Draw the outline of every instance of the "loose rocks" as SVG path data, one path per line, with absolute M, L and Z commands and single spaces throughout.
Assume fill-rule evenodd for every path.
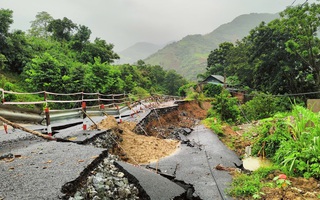
M 139 199 L 139 192 L 136 186 L 130 183 L 123 173 L 114 165 L 114 161 L 117 160 L 117 157 L 113 155 L 110 155 L 102 161 L 94 171 L 92 171 L 92 175 L 88 177 L 87 182 L 82 188 L 78 190 L 74 196 L 69 198 L 69 200 L 78 200 L 91 199 L 97 200 L 120 199 L 125 199 L 132 200 Z

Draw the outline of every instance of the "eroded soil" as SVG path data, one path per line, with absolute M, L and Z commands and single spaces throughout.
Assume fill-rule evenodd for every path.
M 133 122 L 123 122 L 119 124 L 113 116 L 109 116 L 98 124 L 98 128 L 102 130 L 112 129 L 114 134 L 117 134 L 118 138 L 117 145 L 110 152 L 117 155 L 123 160 L 136 165 L 141 164 L 147 164 L 151 162 L 154 162 L 175 152 L 178 148 L 181 141 L 169 139 L 164 139 L 176 128 L 192 128 L 200 120 L 206 117 L 206 109 L 211 103 L 204 103 L 202 108 L 195 102 L 189 102 L 179 106 L 178 110 L 159 117 L 160 118 L 149 123 L 145 129 L 146 135 L 139 135 L 133 132 L 133 128 L 137 125 Z
M 205 119 L 207 111 L 210 107 L 210 102 L 204 103 L 200 105 L 196 102 L 189 102 L 179 106 L 178 110 L 159 117 L 159 119 L 151 122 L 145 127 L 146 135 L 138 135 L 132 131 L 136 124 L 134 123 L 124 122 L 120 124 L 116 122 L 115 118 L 111 116 L 99 123 L 99 129 L 113 129 L 115 134 L 119 135 L 118 145 L 111 152 L 118 155 L 124 160 L 133 164 L 144 164 L 155 161 L 161 158 L 169 155 L 175 152 L 179 145 L 179 141 L 175 140 L 164 139 L 176 128 L 192 128 L 200 120 Z M 319 199 L 320 191 L 319 181 L 312 178 L 309 179 L 289 177 L 290 183 L 292 184 L 284 189 L 280 188 L 274 188 L 266 187 L 261 190 L 265 195 L 261 195 L 261 199 L 275 200 L 284 199 L 295 199 L 299 200 L 306 199 Z M 242 137 L 246 130 L 251 127 L 251 124 L 245 124 L 237 127 L 236 128 L 228 126 L 223 126 L 224 137 L 220 137 L 221 141 L 225 143 L 230 148 L 236 152 L 239 157 L 244 155 L 245 147 L 251 144 L 248 140 Z M 263 182 L 273 182 L 273 178 L 282 172 L 276 171 L 274 173 L 269 175 Z M 247 196 L 242 199 L 249 199 Z

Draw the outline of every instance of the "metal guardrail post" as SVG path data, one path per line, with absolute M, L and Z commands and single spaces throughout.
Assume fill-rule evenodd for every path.
M 49 109 L 47 106 L 45 109 L 46 122 L 47 128 L 47 134 L 50 136 L 52 136 L 52 130 L 50 122 L 50 116 Z

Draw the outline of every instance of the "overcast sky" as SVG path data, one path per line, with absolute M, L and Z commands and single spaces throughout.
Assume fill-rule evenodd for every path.
M 20 29 L 25 31 L 30 28 L 30 21 L 34 20 L 37 13 L 42 11 L 46 11 L 55 19 L 69 18 L 75 23 L 87 26 L 91 29 L 93 38 L 99 37 L 115 45 L 115 50 L 122 50 L 138 42 L 148 42 L 156 44 L 164 44 L 173 40 L 177 41 L 190 34 L 205 34 L 210 32 L 222 24 L 230 22 L 236 17 L 243 14 L 256 13 L 276 13 L 284 10 L 287 6 L 300 4 L 305 2 L 305 0 L 0 0 L 0 8 L 10 9 L 14 11 L 13 15 L 14 23 L 11 27 L 13 29 Z M 308 0 L 309 3 L 317 2 L 317 0 Z

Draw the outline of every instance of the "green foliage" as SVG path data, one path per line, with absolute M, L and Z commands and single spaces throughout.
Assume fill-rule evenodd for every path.
M 218 95 L 215 96 L 215 100 L 211 103 L 213 107 L 213 108 L 220 117 L 221 120 L 232 123 L 238 122 L 241 120 L 240 117 L 240 110 L 238 104 L 238 99 L 233 97 L 231 97 L 230 93 L 226 90 L 222 90 L 222 92 Z
M 5 9 L 1 8 L 0 11 L 0 34 L 6 35 L 8 33 L 10 26 L 13 22 L 12 15 L 13 15 L 13 11 L 8 9 Z
M 52 37 L 56 40 L 61 41 L 69 41 L 71 38 L 73 30 L 76 28 L 76 24 L 73 23 L 72 20 L 69 19 L 65 17 L 61 20 L 62 19 L 54 19 L 49 21 L 48 28 L 47 28 L 50 33 L 52 33 Z
M 88 68 L 85 77 L 85 91 L 95 92 L 99 91 L 101 93 L 121 93 L 123 90 L 124 85 L 124 81 L 120 78 L 121 73 L 120 69 L 116 66 L 113 66 L 106 63 L 101 63 L 101 59 L 95 59 L 95 63 L 91 64 L 90 62 L 87 66 Z
M 285 189 L 286 188 L 290 185 L 291 185 L 291 181 L 286 179 L 286 175 L 282 174 L 279 175 L 275 177 L 274 177 L 273 181 L 275 181 L 277 186 L 277 187 Z
M 275 164 L 282 166 L 282 170 L 287 173 L 292 175 L 299 176 L 319 178 L 320 176 L 320 132 L 319 115 L 305 108 L 296 105 L 293 108 L 292 112 L 285 114 L 278 114 L 270 118 L 260 121 L 260 124 L 255 131 L 259 134 L 259 136 L 254 143 L 252 152 L 255 154 L 260 154 L 272 159 Z
M 278 15 L 268 14 L 250 14 L 248 15 L 242 15 L 231 22 L 223 25 L 208 34 L 202 35 L 190 35 L 183 38 L 179 42 L 174 42 L 168 45 L 154 54 L 145 59 L 145 62 L 154 65 L 162 65 L 166 70 L 171 69 L 175 69 L 180 74 L 189 80 L 196 80 L 197 75 L 205 72 L 206 65 L 205 61 L 206 61 L 210 52 L 217 48 L 220 43 L 226 42 L 232 42 L 238 39 L 245 37 L 251 29 L 259 25 L 262 20 L 268 22 L 278 17 Z M 235 59 L 240 59 L 244 57 L 238 57 Z M 243 53 L 247 56 L 245 52 Z
M 166 91 L 167 89 L 169 95 L 178 95 L 178 91 L 181 86 L 186 84 L 187 82 L 182 76 L 176 73 L 177 72 L 173 70 L 169 70 L 166 74 L 164 80 L 164 86 L 166 87 Z
M 262 184 L 261 184 L 259 179 L 253 178 L 252 177 L 245 174 L 240 174 L 242 175 L 238 175 L 233 181 L 231 185 L 231 188 L 229 192 L 230 195 L 236 197 L 248 197 L 253 195 L 259 193 L 260 189 L 262 188 Z
M 29 31 L 28 29 L 28 31 L 31 36 L 38 37 L 48 38 L 50 34 L 48 31 L 48 26 L 53 19 L 53 17 L 48 13 L 44 11 L 37 13 L 36 18 L 36 19 L 31 22 L 31 26 Z
M 243 105 L 242 104 L 241 108 L 245 114 L 247 119 L 252 120 L 257 120 L 270 117 L 274 115 L 275 113 L 280 112 L 284 112 L 291 109 L 291 105 L 290 100 L 289 98 L 284 98 L 276 97 L 270 94 L 260 93 L 252 93 L 253 97 L 253 99 L 247 102 Z
M 37 57 L 33 59 L 30 63 L 28 63 L 24 70 L 24 74 L 25 80 L 29 87 L 31 91 L 43 91 L 60 92 L 60 88 L 62 85 L 61 81 L 63 76 L 66 69 L 59 60 L 56 59 L 48 53 L 44 53 L 41 57 Z
M 6 58 L 6 62 L 5 62 L 7 66 L 6 68 L 14 72 L 20 73 L 23 71 L 23 67 L 29 62 L 32 56 L 32 53 L 30 49 L 30 45 L 27 40 L 24 32 L 20 31 L 21 30 L 17 30 L 12 33 L 9 34 L 9 37 L 6 38 L 6 42 L 2 50 Z
M 196 90 L 197 84 L 195 83 L 188 83 L 188 84 L 181 86 L 178 91 L 179 96 L 181 96 L 185 97 L 190 94 Z
M 232 196 L 235 197 L 239 197 L 243 198 L 244 197 L 248 197 L 246 198 L 252 197 L 255 199 L 257 199 L 264 195 L 261 191 L 262 187 L 268 187 L 271 185 L 262 181 L 261 180 L 265 178 L 271 173 L 278 168 L 276 167 L 261 167 L 250 175 L 244 174 L 237 174 L 234 178 L 230 188 L 229 188 L 227 192 Z
M 81 46 L 83 47 L 78 47 L 74 46 L 75 44 L 73 43 L 73 48 L 76 50 L 81 50 L 77 52 L 77 58 L 80 62 L 85 63 L 93 63 L 95 62 L 95 58 L 100 58 L 102 63 L 106 62 L 109 63 L 113 63 L 115 59 L 119 59 L 119 56 L 112 50 L 114 46 L 112 45 L 114 44 L 109 44 L 104 40 L 99 38 L 95 38 L 94 43 L 86 43 Z
M 219 45 L 219 47 L 210 53 L 207 60 L 207 71 L 209 71 L 211 75 L 212 74 L 224 74 L 225 72 L 225 68 L 229 65 L 227 56 L 230 51 L 234 46 L 233 43 L 229 42 L 224 42 Z
M 133 87 L 132 94 L 138 99 L 136 100 L 140 100 L 143 99 L 147 97 L 150 97 L 150 94 L 144 89 L 140 87 L 135 87 L 134 89 Z
M 292 112 L 288 118 L 286 118 L 286 124 L 288 128 L 287 134 L 291 137 L 287 140 L 282 142 L 273 159 L 276 163 L 283 166 L 283 169 L 289 172 L 294 175 L 303 176 L 306 178 L 312 177 L 316 178 L 320 178 L 320 159 L 319 155 L 320 151 L 320 131 L 319 114 L 314 113 L 311 111 L 300 106 L 295 106 Z
M 306 4 L 295 6 L 291 6 L 281 13 L 279 18 L 267 23 L 263 22 L 258 26 L 251 30 L 249 35 L 241 40 L 233 44 L 227 42 L 221 43 L 217 49 L 212 50 L 207 60 L 207 70 L 204 74 L 225 74 L 238 87 L 248 87 L 258 91 L 268 92 L 272 94 L 292 94 L 318 91 L 320 83 L 320 74 L 319 61 L 316 56 L 320 51 L 320 40 L 317 33 L 320 23 L 318 15 L 320 11 L 320 5 L 315 3 L 311 4 L 305 3 Z M 307 98 L 317 98 L 319 94 L 308 94 Z
M 221 94 L 223 87 L 221 85 L 211 84 L 205 84 L 203 90 L 203 94 L 204 92 L 205 96 L 210 97 L 215 97 L 215 95 Z
M 203 122 L 206 126 L 210 128 L 215 133 L 219 136 L 222 137 L 224 136 L 224 133 L 222 127 L 223 122 L 221 121 L 220 116 L 213 108 L 210 108 L 207 113 L 207 117 Z
M 272 158 L 281 145 L 281 142 L 288 140 L 291 137 L 288 133 L 287 127 L 284 124 L 284 120 L 281 118 L 284 116 L 277 116 L 279 117 L 272 118 L 268 118 L 260 121 L 261 124 L 257 127 L 255 128 L 254 132 L 258 133 L 259 135 L 255 142 L 254 143 L 252 150 L 253 155 L 263 156 L 268 158 Z
M 5 67 L 5 62 L 7 62 L 7 61 L 6 57 L 2 54 L 0 52 L 0 70 L 4 69 Z

